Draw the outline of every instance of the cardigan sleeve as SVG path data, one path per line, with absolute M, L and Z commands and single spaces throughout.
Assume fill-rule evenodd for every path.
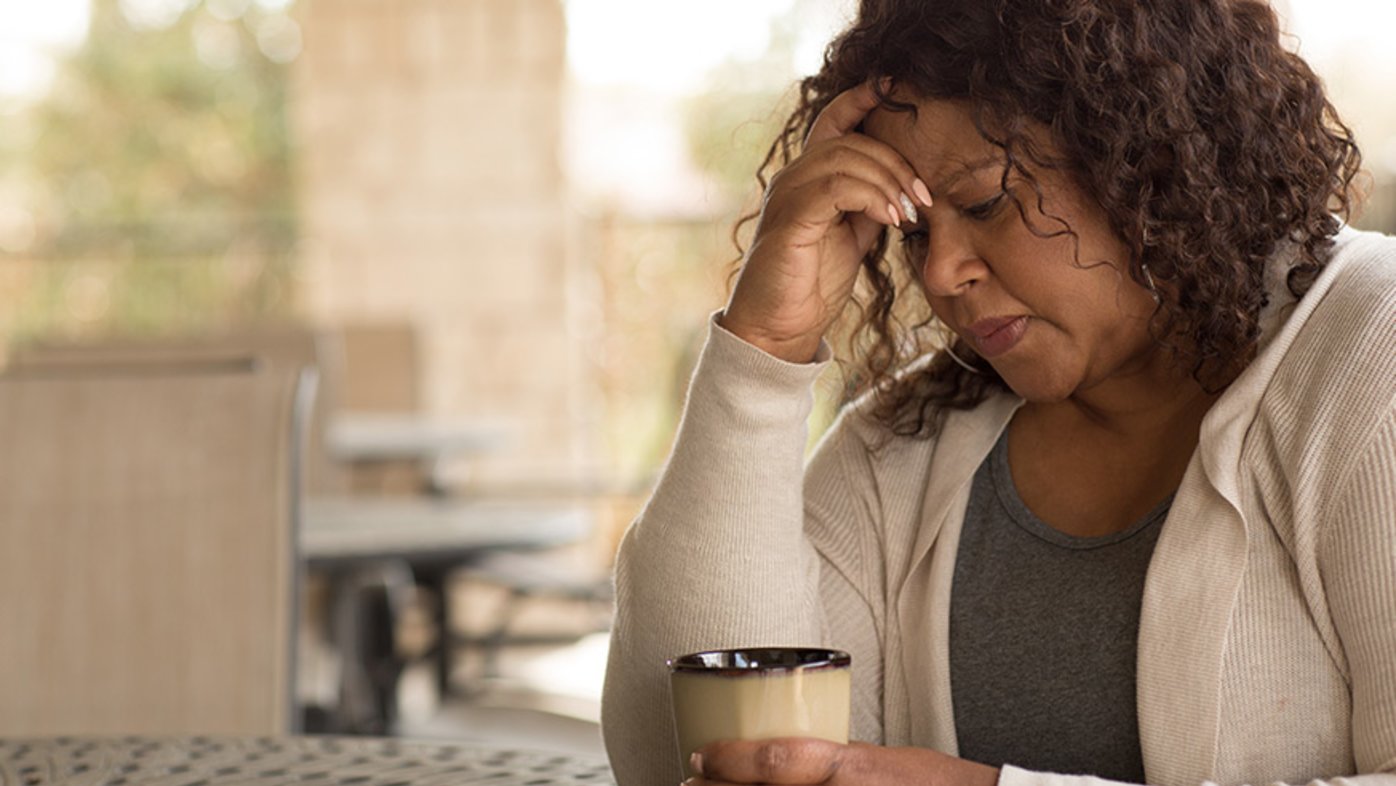
M 1334 515 L 1320 545 L 1320 565 L 1332 615 L 1348 663 L 1352 697 L 1353 752 L 1359 772 L 1396 772 L 1396 400 L 1337 493 Z
M 790 364 L 770 356 L 722 329 L 714 320 L 694 374 L 672 454 L 647 505 L 623 538 L 616 565 L 616 615 L 603 695 L 602 724 L 607 751 L 619 786 L 653 786 L 682 780 L 673 724 L 666 660 L 692 651 L 749 646 L 829 646 L 825 601 L 838 617 L 858 617 L 859 604 L 841 570 L 822 569 L 827 562 L 805 534 L 804 466 L 813 384 L 829 360 L 826 346 L 813 364 Z M 817 482 L 824 493 L 838 495 L 847 481 L 832 471 Z

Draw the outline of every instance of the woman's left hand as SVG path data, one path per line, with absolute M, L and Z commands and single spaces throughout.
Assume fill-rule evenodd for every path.
M 702 773 L 685 782 L 685 786 L 726 786 L 730 784 L 779 784 L 787 786 L 927 786 L 995 786 L 999 772 L 997 768 L 949 756 L 929 749 L 910 747 L 891 748 L 863 743 L 840 744 L 812 738 L 786 738 L 760 741 L 723 741 L 704 746 L 694 757 L 694 769 Z

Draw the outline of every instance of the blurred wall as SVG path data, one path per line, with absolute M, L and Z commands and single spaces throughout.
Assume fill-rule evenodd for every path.
M 303 216 L 303 305 L 310 317 L 329 324 L 400 319 L 413 323 L 420 335 L 423 406 L 432 414 L 505 419 L 517 427 L 509 448 L 476 467 L 477 480 L 566 480 L 591 460 L 584 373 L 576 345 L 566 237 L 565 191 L 559 158 L 565 57 L 565 24 L 561 0 L 301 0 L 299 12 L 305 39 L 291 99 L 300 157 L 299 186 Z

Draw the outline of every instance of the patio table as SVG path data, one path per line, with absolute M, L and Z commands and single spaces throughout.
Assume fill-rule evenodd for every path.
M 476 457 L 496 452 L 506 445 L 514 429 L 502 421 L 438 417 L 415 413 L 348 413 L 338 414 L 330 421 L 325 438 L 327 450 L 332 457 L 345 463 L 369 466 L 405 461 L 414 463 L 423 473 L 425 485 L 422 491 L 435 495 L 447 494 L 442 477 L 443 467 L 449 460 L 464 457 Z
M 386 733 L 394 721 L 391 710 L 397 674 L 371 664 L 363 648 L 365 625 L 354 591 L 355 586 L 401 587 L 414 581 L 436 598 L 434 621 L 441 634 L 430 655 L 435 662 L 437 687 L 443 697 L 449 690 L 453 662 L 448 632 L 453 615 L 448 582 L 454 570 L 480 557 L 504 550 L 538 550 L 582 542 L 594 527 L 592 513 L 578 506 L 514 501 L 456 500 L 421 497 L 325 497 L 306 500 L 299 535 L 299 552 L 308 569 L 328 579 L 331 612 L 337 621 L 334 645 L 343 661 L 342 685 L 352 696 L 341 696 L 341 705 L 330 728 L 318 731 Z M 387 620 L 377 620 L 389 627 L 377 630 L 376 637 L 382 641 L 391 640 L 391 626 Z
M 530 504 L 514 501 L 448 500 L 417 497 L 325 497 L 306 500 L 299 540 L 301 555 L 315 568 L 404 558 L 415 563 L 460 563 L 463 559 L 502 549 L 539 549 L 575 543 L 590 535 L 593 523 L 589 512 L 576 506 Z

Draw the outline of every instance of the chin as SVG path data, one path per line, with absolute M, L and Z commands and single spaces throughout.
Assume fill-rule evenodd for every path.
M 1071 397 L 1078 388 L 1078 383 L 1072 375 L 1061 373 L 1061 369 L 1053 369 L 1058 373 L 1046 372 L 1041 368 L 1023 369 L 1005 369 L 997 369 L 1001 377 L 1013 392 L 1026 401 L 1033 403 L 1054 403 L 1063 401 Z

